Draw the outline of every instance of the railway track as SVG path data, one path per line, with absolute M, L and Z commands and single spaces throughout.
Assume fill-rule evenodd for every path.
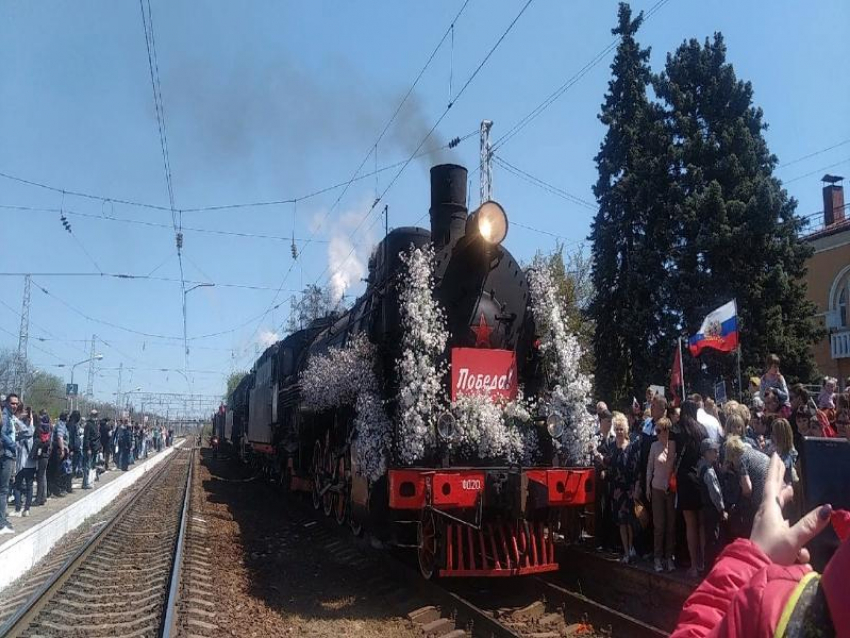
M 511 579 L 445 579 L 427 582 L 408 561 L 392 552 L 374 550 L 367 539 L 354 539 L 345 528 L 299 504 L 292 503 L 293 513 L 303 528 L 310 528 L 315 540 L 326 551 L 349 565 L 362 580 L 364 587 L 385 596 L 387 604 L 419 626 L 424 636 L 458 638 L 465 636 L 488 638 L 593 638 L 599 636 L 633 638 L 662 638 L 668 634 L 633 617 L 567 589 L 559 584 L 557 574 Z
M 182 570 L 201 557 L 189 544 L 191 483 L 196 449 L 178 449 L 117 511 L 111 518 L 73 546 L 66 549 L 41 565 L 37 571 L 15 588 L 18 601 L 8 599 L 3 608 L 16 610 L 0 627 L 1 636 L 173 636 L 183 632 L 178 615 L 178 602 L 186 587 L 181 578 Z

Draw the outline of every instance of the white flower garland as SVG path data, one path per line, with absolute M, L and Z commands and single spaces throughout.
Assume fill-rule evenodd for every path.
M 435 254 L 432 245 L 419 248 L 412 247 L 399 255 L 405 267 L 401 272 L 399 297 L 401 322 L 403 330 L 402 353 L 398 361 L 399 389 L 398 434 L 398 457 L 403 464 L 410 464 L 422 459 L 435 446 L 435 422 L 446 403 L 442 380 L 446 367 L 437 364 L 444 353 L 449 336 L 444 313 L 433 295 Z
M 302 398 L 306 407 L 318 411 L 338 408 L 347 405 L 353 405 L 355 409 L 354 431 L 358 442 L 354 447 L 355 462 L 359 473 L 374 482 L 386 473 L 388 453 L 392 440 L 391 423 L 382 405 L 379 382 L 375 373 L 375 347 L 362 335 L 354 338 L 346 347 L 330 348 L 326 355 L 312 356 L 300 379 Z
M 531 465 L 537 452 L 537 433 L 530 423 L 533 407 L 520 396 L 517 400 L 504 403 L 496 403 L 485 393 L 459 396 L 452 406 L 456 419 L 456 437 L 455 442 L 461 455 L 467 457 L 476 456 L 481 459 L 500 457 L 512 463 L 520 462 L 524 465 Z
M 561 439 L 567 463 L 578 465 L 588 464 L 588 447 L 592 440 L 594 421 L 587 409 L 592 384 L 590 377 L 580 371 L 579 362 L 583 352 L 577 338 L 567 328 L 560 300 L 548 265 L 539 255 L 534 260 L 528 272 L 531 297 L 531 308 L 540 336 L 540 349 L 546 362 L 553 374 L 555 384 L 549 397 L 550 407 L 563 417 L 565 422 L 565 431 Z

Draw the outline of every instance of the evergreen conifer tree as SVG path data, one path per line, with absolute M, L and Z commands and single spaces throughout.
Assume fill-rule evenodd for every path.
M 643 20 L 643 13 L 633 19 L 629 5 L 621 2 L 618 13 L 618 26 L 611 31 L 621 39 L 611 68 L 613 73 L 599 118 L 608 129 L 596 159 L 599 177 L 594 189 L 599 208 L 592 225 L 590 238 L 594 257 L 593 278 L 594 293 L 589 313 L 596 325 L 593 344 L 596 367 L 596 395 L 614 405 L 628 404 L 633 396 L 643 397 L 643 390 L 649 383 L 664 383 L 675 333 L 675 315 L 671 313 L 666 282 L 671 240 L 669 218 L 663 197 L 669 190 L 670 141 L 661 108 L 647 98 L 647 88 L 652 79 L 648 63 L 650 50 L 640 47 L 634 37 Z
M 676 178 L 665 197 L 677 233 L 670 287 L 685 328 L 694 335 L 706 313 L 732 299 L 737 299 L 743 366 L 748 372 L 761 371 L 766 356 L 773 351 L 783 359 L 783 371 L 791 379 L 812 380 L 815 367 L 808 347 L 820 336 L 814 320 L 815 306 L 806 300 L 804 274 L 810 248 L 799 239 L 803 223 L 795 214 L 796 203 L 772 174 L 778 160 L 767 149 L 762 109 L 754 106 L 752 84 L 739 80 L 726 59 L 726 46 L 720 33 L 702 45 L 692 38 L 667 57 L 665 71 L 655 79 L 656 94 L 668 104 L 668 128 L 676 142 L 671 173 Z M 734 356 L 708 356 L 716 363 L 711 376 L 724 372 L 733 379 Z

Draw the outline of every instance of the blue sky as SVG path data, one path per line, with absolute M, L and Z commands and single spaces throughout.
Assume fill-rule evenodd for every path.
M 0 178 L 0 204 L 36 210 L 0 209 L 5 236 L 0 272 L 149 274 L 167 281 L 45 275 L 34 277 L 30 357 L 39 367 L 67 377 L 67 370 L 53 366 L 86 358 L 92 333 L 105 341 L 94 393 L 103 399 L 115 396 L 119 362 L 125 366 L 124 389 L 218 394 L 231 369 L 245 369 L 286 319 L 288 303 L 252 321 L 305 284 L 329 282 L 329 263 L 342 263 L 351 296 L 363 289 L 357 278 L 383 223 L 369 205 L 398 172 L 393 170 L 353 183 L 334 208 L 340 189 L 294 204 L 183 213 L 186 279 L 218 283 L 188 294 L 189 378 L 171 370 L 183 369 L 181 294 L 170 212 L 58 193 Z M 421 2 L 196 2 L 151 0 L 176 206 L 180 209 L 293 198 L 350 179 L 463 1 Z M 35 3 L 18 0 L 0 6 L 0 172 L 67 190 L 164 206 L 168 203 L 139 3 L 86 0 Z M 756 103 L 764 109 L 771 149 L 785 163 L 849 139 L 850 85 L 847 79 L 849 4 L 836 0 L 815 3 L 670 0 L 639 32 L 640 42 L 651 47 L 654 71 L 683 39 L 723 31 L 738 76 L 753 81 Z M 493 119 L 496 140 L 611 42 L 616 2 L 535 0 L 435 131 L 436 145 L 475 131 L 482 119 Z M 596 117 L 609 79 L 610 55 L 498 151 L 505 161 L 581 199 L 591 201 L 595 154 L 604 132 Z M 525 2 L 471 0 L 446 41 L 377 151 L 378 167 L 405 160 L 445 109 L 451 90 L 456 93 Z M 514 222 L 506 244 L 522 260 L 561 241 L 575 250 L 587 235 L 593 210 L 538 188 L 497 166 L 493 191 Z M 386 194 L 391 226 L 412 225 L 428 213 L 428 163 L 445 159 L 477 166 L 477 139 L 474 135 L 454 150 L 412 161 Z M 840 174 L 850 166 L 850 143 L 779 169 L 803 215 L 821 209 L 819 173 L 794 179 L 825 167 Z M 0 318 L 0 347 L 16 347 L 23 278 L 5 276 Z M 65 207 L 75 236 L 64 232 L 56 210 Z M 289 238 L 294 234 L 302 256 L 293 266 Z M 198 230 L 263 234 L 264 238 L 215 234 Z M 362 170 L 375 170 L 374 153 Z M 634 2 L 636 12 L 654 3 Z M 477 202 L 477 174 L 471 199 Z

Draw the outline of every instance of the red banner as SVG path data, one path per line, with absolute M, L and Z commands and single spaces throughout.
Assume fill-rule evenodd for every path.
M 486 394 L 493 398 L 515 399 L 517 395 L 517 373 L 516 356 L 514 351 L 497 349 L 467 348 L 451 348 L 451 401 L 462 395 Z

